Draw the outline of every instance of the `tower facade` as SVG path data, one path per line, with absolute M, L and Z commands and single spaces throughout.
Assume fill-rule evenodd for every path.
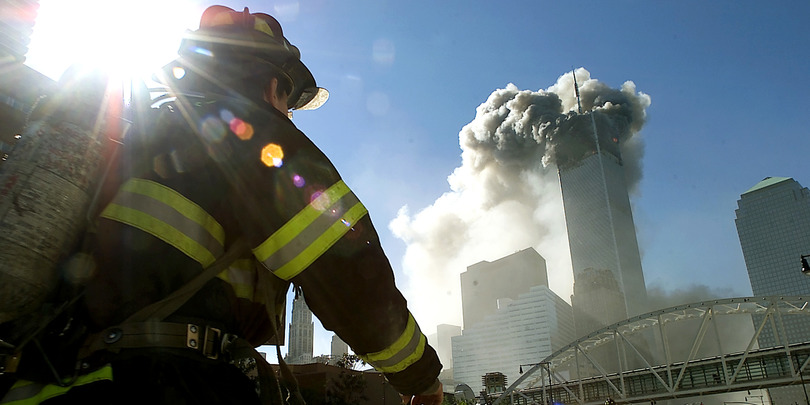
M 430 344 L 436 351 L 443 366 L 443 370 L 453 369 L 452 350 L 452 337 L 461 335 L 461 327 L 455 325 L 443 324 L 439 324 L 437 327 L 437 333 L 428 336 L 428 341 Z
M 558 296 L 545 285 L 536 285 L 514 299 L 499 300 L 500 308 L 472 327 L 464 328 L 461 335 L 452 337 L 453 380 L 469 385 L 476 392 L 485 388 L 481 385 L 482 377 L 489 373 L 499 372 L 504 374 L 511 383 L 520 377 L 520 365 L 539 362 L 555 351 L 574 341 L 574 321 L 571 306 Z
M 559 165 L 558 169 L 574 276 L 575 293 L 572 302 L 577 312 L 588 316 L 589 320 L 577 319 L 577 333 L 581 335 L 593 331 L 593 327 L 600 327 L 647 311 L 647 296 L 638 245 L 625 175 L 616 135 L 611 134 L 614 130 L 607 120 L 594 120 L 593 112 L 582 116 L 584 124 L 571 129 L 576 131 L 575 142 L 578 148 L 575 159 L 570 159 Z M 607 303 L 587 298 L 594 295 L 603 295 L 611 298 Z M 616 297 L 623 297 L 622 303 Z
M 349 353 L 349 348 L 347 344 L 343 341 L 334 333 L 331 340 L 330 349 L 330 360 L 329 364 L 335 365 L 338 359 L 340 359 L 344 355 Z
M 767 177 L 742 194 L 739 200 L 735 223 L 754 296 L 787 295 L 805 296 L 810 290 L 810 278 L 800 272 L 800 256 L 810 254 L 810 191 L 791 178 L 777 177 Z M 810 321 L 795 319 L 784 319 L 784 332 L 789 344 L 810 341 Z M 790 386 L 768 390 L 773 403 L 780 404 L 804 403 L 806 399 L 802 386 Z M 782 336 L 774 336 L 772 328 L 765 327 L 758 339 L 761 348 L 784 344 Z M 754 315 L 753 319 L 758 325 L 762 320 L 761 315 Z
M 313 347 L 314 325 L 312 318 L 312 313 L 305 301 L 303 295 L 298 295 L 293 301 L 290 327 L 289 344 L 289 349 L 285 360 L 290 364 L 310 364 L 313 360 Z
M 481 384 L 482 377 L 488 373 L 504 373 L 509 381 L 515 381 L 519 376 L 520 365 L 539 361 L 574 340 L 574 322 L 571 306 L 549 289 L 545 260 L 532 247 L 491 262 L 484 261 L 468 267 L 466 272 L 461 274 L 464 325 L 461 335 L 451 337 L 453 378 L 458 383 L 464 383 L 474 388 Z M 476 392 L 484 387 L 480 386 Z
M 810 254 L 810 191 L 791 178 L 777 177 L 768 177 L 741 195 L 738 205 L 735 222 L 753 293 L 756 296 L 779 295 L 806 295 L 810 290 L 810 277 L 803 275 L 800 271 L 800 256 Z M 788 329 L 787 334 L 789 338 L 807 340 L 810 336 L 810 328 L 795 337 Z
M 503 298 L 517 299 L 520 294 L 529 291 L 530 287 L 538 285 L 548 285 L 548 279 L 545 259 L 531 247 L 492 262 L 484 261 L 467 267 L 467 271 L 461 274 L 461 293 L 462 297 L 463 325 L 465 329 L 473 326 L 482 320 L 488 315 L 495 313 L 498 307 L 497 300 Z

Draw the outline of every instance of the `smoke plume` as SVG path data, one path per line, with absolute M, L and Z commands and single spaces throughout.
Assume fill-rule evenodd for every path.
M 475 119 L 463 127 L 459 134 L 462 162 L 447 179 L 451 188 L 432 204 L 412 214 L 406 205 L 388 227 L 407 245 L 402 264 L 404 272 L 408 277 L 404 290 L 411 299 L 409 306 L 427 334 L 441 323 L 461 325 L 461 303 L 459 275 L 469 266 L 483 260 L 492 261 L 528 247 L 534 247 L 547 261 L 550 288 L 568 301 L 572 290 L 573 277 L 556 166 L 573 164 L 592 153 L 594 145 L 591 118 L 587 115 L 579 115 L 573 75 L 570 71 L 558 78 L 557 83 L 545 90 L 519 90 L 513 83 L 494 91 L 484 103 L 477 107 Z M 641 176 L 642 144 L 637 134 L 645 122 L 645 110 L 650 104 L 649 96 L 636 91 L 635 84 L 627 80 L 618 90 L 591 78 L 587 70 L 576 69 L 582 112 L 594 112 L 594 121 L 600 133 L 599 144 L 605 147 L 620 148 L 627 173 L 627 186 L 633 191 Z

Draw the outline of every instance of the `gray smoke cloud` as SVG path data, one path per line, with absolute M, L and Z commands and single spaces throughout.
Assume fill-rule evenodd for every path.
M 402 207 L 397 216 L 389 225 L 390 230 L 407 245 L 402 264 L 408 279 L 404 288 L 412 310 L 427 332 L 443 323 L 461 325 L 461 303 L 459 275 L 468 266 L 484 260 L 492 261 L 528 247 L 534 247 L 547 261 L 550 288 L 567 301 L 571 295 L 573 277 L 556 166 L 574 163 L 593 152 L 594 142 L 590 115 L 577 115 L 577 102 L 572 71 L 560 76 L 554 85 L 545 90 L 519 90 L 513 83 L 495 91 L 477 108 L 474 120 L 463 127 L 459 134 L 462 163 L 447 179 L 451 188 L 430 205 L 411 215 L 409 207 Z M 644 123 L 650 97 L 637 91 L 633 82 L 627 81 L 618 90 L 591 78 L 587 70 L 580 68 L 576 72 L 583 112 L 594 112 L 594 121 L 600 135 L 599 144 L 605 148 L 620 148 L 627 173 L 627 186 L 634 191 L 641 177 L 642 142 L 638 134 Z

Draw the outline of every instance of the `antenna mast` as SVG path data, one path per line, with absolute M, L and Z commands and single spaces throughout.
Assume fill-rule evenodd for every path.
M 575 71 L 572 67 L 572 73 L 574 81 L 575 92 L 577 100 L 578 109 L 578 113 L 581 114 L 582 113 L 582 109 L 580 99 L 580 94 L 576 77 Z

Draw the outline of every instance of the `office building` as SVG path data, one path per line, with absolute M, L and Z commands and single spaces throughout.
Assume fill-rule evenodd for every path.
M 462 335 L 452 337 L 453 378 L 456 383 L 469 385 L 475 393 L 483 390 L 482 377 L 489 373 L 503 372 L 510 384 L 520 377 L 520 365 L 525 364 L 537 363 L 575 339 L 573 314 L 570 306 L 545 285 L 535 285 L 515 299 L 498 299 L 499 308 L 474 326 L 463 329 Z
M 349 353 L 349 346 L 336 335 L 334 333 L 331 340 L 330 353 L 330 359 L 329 364 L 333 365 L 344 355 Z
M 299 294 L 293 301 L 289 337 L 289 349 L 285 361 L 290 364 L 307 364 L 313 362 L 313 350 L 314 324 L 312 320 L 313 315 L 306 303 L 303 296 Z
M 455 325 L 441 324 L 437 326 L 437 333 L 428 336 L 428 342 L 436 351 L 443 366 L 443 370 L 453 369 L 452 350 L 452 337 L 460 335 L 462 334 L 461 327 Z
M 497 309 L 497 300 L 503 298 L 517 299 L 520 294 L 528 292 L 532 286 L 541 285 L 548 285 L 545 259 L 532 248 L 528 248 L 492 262 L 485 261 L 469 266 L 465 272 L 461 274 L 461 292 L 464 329 L 470 328 L 482 320 L 487 316 L 495 313 Z
M 572 302 L 578 314 L 587 314 L 587 319 L 578 319 L 577 332 L 581 336 L 594 329 L 631 316 L 647 312 L 647 296 L 638 245 L 623 164 L 615 130 L 608 119 L 599 114 L 591 113 L 578 116 L 571 128 L 571 139 L 560 153 L 567 157 L 557 162 L 574 276 L 575 292 Z M 593 295 L 611 296 L 607 302 L 591 299 Z M 620 303 L 618 297 L 624 297 Z
M 451 337 L 453 370 L 452 377 L 455 382 L 469 385 L 476 393 L 482 389 L 482 377 L 488 373 L 504 373 L 509 381 L 515 381 L 519 376 L 519 369 L 521 364 L 538 362 L 574 339 L 574 326 L 571 306 L 549 289 L 545 260 L 532 247 L 491 262 L 484 261 L 470 266 L 461 275 L 464 327 L 461 335 Z
M 802 255 L 810 254 L 810 191 L 791 178 L 779 177 L 767 177 L 739 196 L 735 223 L 754 296 L 790 295 L 803 296 L 810 292 L 810 277 L 802 274 L 800 260 Z M 784 320 L 785 335 L 789 343 L 810 341 L 810 322 L 792 317 Z M 806 399 L 802 386 L 791 386 L 769 390 L 773 404 L 805 403 Z M 773 334 L 772 328 L 765 327 L 758 339 L 761 348 L 782 344 L 783 340 Z M 762 321 L 761 316 L 753 315 L 755 325 Z

